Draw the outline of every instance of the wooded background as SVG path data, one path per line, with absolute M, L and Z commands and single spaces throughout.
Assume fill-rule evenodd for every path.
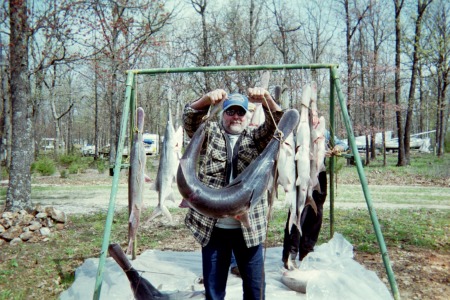
M 450 2 L 445 0 L 314 0 L 307 1 L 257 0 L 187 0 L 183 1 L 131 0 L 9 0 L 4 0 L 0 10 L 1 124 L 0 158 L 9 172 L 8 205 L 28 203 L 30 184 L 29 167 L 42 150 L 41 138 L 54 138 L 62 148 L 55 154 L 80 152 L 80 147 L 87 144 L 96 145 L 96 158 L 100 148 L 110 144 L 111 163 L 115 157 L 125 86 L 126 70 L 177 67 L 242 65 L 337 63 L 355 135 L 371 135 L 391 129 L 399 140 L 398 166 L 408 165 L 410 134 L 433 130 L 432 142 L 436 155 L 442 156 L 449 113 L 449 97 L 447 92 L 450 66 Z M 174 116 L 175 126 L 179 125 L 183 105 L 216 88 L 245 93 L 246 89 L 259 83 L 259 72 L 218 72 L 214 73 L 173 74 L 137 77 L 137 105 L 145 108 L 145 132 L 163 134 L 169 106 Z M 276 85 L 282 86 L 291 108 L 298 108 L 303 85 L 317 80 L 319 89 L 318 110 L 329 119 L 329 70 L 286 70 L 271 73 L 270 90 Z M 337 137 L 347 138 L 337 109 Z M 369 148 L 372 159 L 376 156 L 375 147 Z

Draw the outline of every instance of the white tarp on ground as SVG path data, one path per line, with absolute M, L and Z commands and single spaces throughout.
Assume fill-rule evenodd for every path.
M 301 270 L 321 270 L 317 280 L 310 281 L 307 288 L 307 294 L 298 293 L 287 288 L 281 281 L 282 274 L 286 271 L 282 266 L 281 257 L 282 247 L 268 248 L 266 252 L 265 262 L 266 280 L 266 299 L 361 299 L 361 291 L 366 299 L 392 299 L 388 290 L 374 272 L 365 269 L 353 259 L 353 250 L 350 244 L 339 234 L 335 234 L 334 238 L 327 243 L 317 247 L 313 255 L 305 260 L 300 267 Z M 203 285 L 196 283 L 201 273 L 201 252 L 182 252 L 147 250 L 131 262 L 136 270 L 144 271 L 141 275 L 162 291 L 203 291 Z M 104 276 L 100 299 L 134 299 L 127 277 L 121 269 L 112 258 L 107 258 L 104 268 Z M 98 264 L 98 258 L 89 258 L 76 270 L 75 281 L 72 286 L 61 294 L 60 300 L 83 299 L 92 299 Z M 242 299 L 242 287 L 240 278 L 230 274 L 227 283 L 227 294 L 226 299 Z

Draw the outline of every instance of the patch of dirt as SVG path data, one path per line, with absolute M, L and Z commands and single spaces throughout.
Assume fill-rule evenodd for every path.
M 112 184 L 113 178 L 106 170 L 104 173 L 99 173 L 98 170 L 92 169 L 86 169 L 83 173 L 75 174 L 69 174 L 66 178 L 62 178 L 59 173 L 51 176 L 46 176 L 34 175 L 32 178 L 32 184 L 37 185 L 64 186 L 69 185 L 85 185 L 108 184 Z M 128 179 L 126 170 L 122 170 L 119 177 L 119 184 L 128 184 Z
M 389 256 L 395 277 L 396 282 L 402 299 L 447 299 L 450 294 L 450 253 L 440 253 L 413 247 L 407 250 L 403 249 L 388 249 Z M 375 254 L 359 253 L 355 251 L 355 259 L 368 269 L 374 271 L 378 276 L 385 283 L 388 288 L 390 287 L 385 268 L 380 254 Z

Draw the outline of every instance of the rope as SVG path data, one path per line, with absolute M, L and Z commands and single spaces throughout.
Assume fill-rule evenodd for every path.
M 276 128 L 273 137 L 276 139 L 280 141 L 280 147 L 283 141 L 284 136 L 283 132 L 280 130 L 276 122 L 275 121 L 274 117 L 271 110 L 269 109 L 268 109 L 270 117 L 271 117 L 273 123 L 274 123 Z M 263 94 L 263 98 L 268 108 L 268 103 L 266 98 Z
M 342 151 L 336 144 L 333 148 L 328 147 L 331 145 L 330 144 L 328 141 L 327 144 L 329 151 L 328 149 L 325 153 L 326 158 L 327 157 L 333 157 L 331 156 L 342 157 L 343 155 L 344 154 L 348 152 L 346 151 Z
M 135 92 L 134 94 L 135 98 L 134 100 L 136 109 L 138 106 L 138 95 L 137 97 L 138 91 L 138 81 L 136 76 L 135 79 Z M 134 126 L 133 129 L 134 132 L 139 133 L 139 130 L 137 124 L 137 108 L 134 113 L 135 115 L 135 121 L 133 125 Z
M 275 121 L 274 117 L 271 110 L 269 109 L 268 109 L 270 117 L 271 117 L 272 121 L 276 128 L 273 137 L 279 141 L 279 148 L 281 148 L 281 146 L 284 141 L 284 136 L 283 132 L 279 129 L 278 125 Z M 267 247 L 268 233 L 269 229 L 270 219 L 271 215 L 270 217 L 268 214 L 267 219 L 266 234 L 264 246 L 264 252 L 263 259 L 264 263 L 266 261 Z M 275 189 L 276 185 L 276 175 L 275 177 L 277 170 L 277 161 L 276 159 L 274 166 L 274 176 L 273 180 L 274 180 L 272 188 Z M 273 210 L 272 209 L 273 201 L 270 201 L 268 209 L 269 213 Z M 266 98 L 264 95 L 263 98 L 268 108 L 268 103 Z M 263 267 L 262 273 L 263 272 L 262 277 L 265 278 L 265 270 Z M 261 294 L 261 298 L 262 300 L 263 295 L 262 291 Z M 271 193 L 275 193 L 274 189 Z M 270 195 L 268 192 L 268 199 Z M 261 292 L 263 288 L 264 287 L 261 287 Z
M 174 276 L 177 274 L 171 273 L 160 272 L 156 272 L 150 271 L 134 269 L 132 266 L 127 270 L 124 270 L 125 273 L 133 271 L 137 271 L 138 273 L 141 278 L 143 273 L 160 274 L 165 275 Z

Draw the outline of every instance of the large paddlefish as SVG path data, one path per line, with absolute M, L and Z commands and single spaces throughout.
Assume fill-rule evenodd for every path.
M 275 135 L 263 151 L 247 168 L 225 187 L 218 189 L 208 187 L 199 180 L 196 173 L 196 165 L 201 148 L 205 139 L 204 123 L 197 129 L 180 162 L 177 174 L 177 182 L 180 193 L 192 208 L 207 216 L 215 218 L 221 218 L 231 216 L 237 218 L 247 226 L 250 226 L 248 218 L 248 211 L 256 205 L 262 198 L 264 193 L 268 187 L 269 180 L 273 170 L 280 146 L 280 140 Z M 299 114 L 297 110 L 293 109 L 285 112 L 278 125 L 283 137 L 287 137 L 297 125 L 299 121 Z
M 175 180 L 175 176 L 178 168 L 179 152 L 181 148 L 182 138 L 182 126 L 176 132 L 173 126 L 171 112 L 169 108 L 162 150 L 160 156 L 158 171 L 156 181 L 152 184 L 151 189 L 158 191 L 158 204 L 147 221 L 147 223 L 151 221 L 158 216 L 163 215 L 172 223 L 172 217 L 168 209 L 165 205 L 165 200 L 175 201 L 172 186 Z
M 129 254 L 133 254 L 133 260 L 135 257 L 133 250 L 140 221 L 140 215 L 143 199 L 143 191 L 145 179 L 146 157 L 143 140 L 144 116 L 144 111 L 140 106 L 136 111 L 136 121 L 137 129 L 134 135 L 132 147 L 130 154 L 129 192 L 129 234 L 128 243 L 129 241 L 127 252 Z

